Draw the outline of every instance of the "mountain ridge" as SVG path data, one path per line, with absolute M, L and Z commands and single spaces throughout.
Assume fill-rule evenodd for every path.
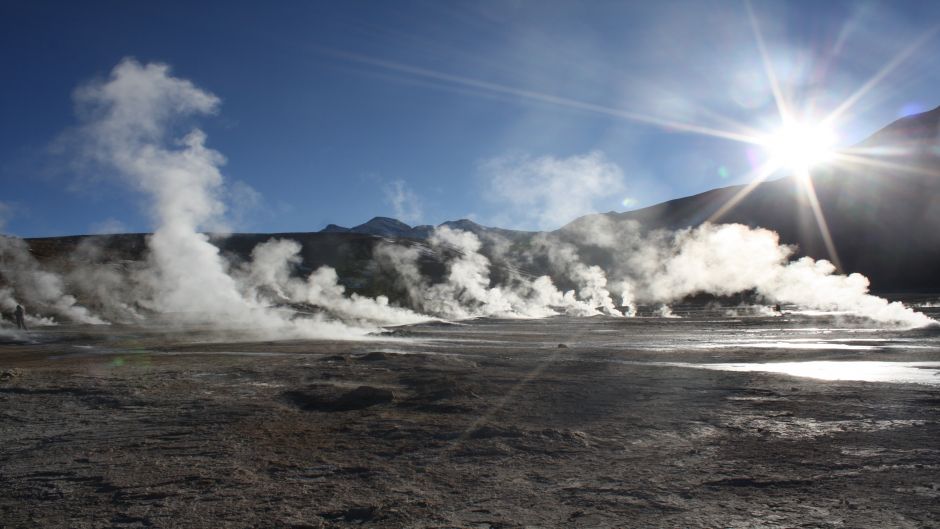
M 721 187 L 627 212 L 593 213 L 579 217 L 550 233 L 583 247 L 583 231 L 600 218 L 616 222 L 635 221 L 641 231 L 660 229 L 677 230 L 695 227 L 710 219 L 718 223 L 738 223 L 777 232 L 781 242 L 796 248 L 796 255 L 828 260 L 844 273 L 858 272 L 869 277 L 875 287 L 905 290 L 923 288 L 940 289 L 940 230 L 940 106 L 926 112 L 903 117 L 885 126 L 854 146 L 842 151 L 847 162 L 813 169 L 808 183 L 792 175 L 759 183 L 745 196 L 739 196 L 748 184 Z M 814 192 L 823 219 L 818 218 L 809 189 Z M 531 237 L 540 232 L 515 231 L 516 237 Z M 477 235 L 493 229 L 477 225 Z
M 413 227 L 397 219 L 389 217 L 377 216 L 362 224 L 349 228 L 344 227 L 333 224 L 329 224 L 318 233 L 357 233 L 373 235 L 383 237 L 398 237 L 423 240 L 429 238 L 437 227 L 446 227 L 470 232 L 478 235 L 484 233 L 499 233 L 500 235 L 512 237 L 522 235 L 530 235 L 538 232 L 484 226 L 468 219 L 461 219 L 444 222 L 436 226 L 428 225 L 418 225 Z
M 736 223 L 774 230 L 782 243 L 796 247 L 795 255 L 831 260 L 845 273 L 858 272 L 868 276 L 876 290 L 940 290 L 940 174 L 940 108 L 896 120 L 844 152 L 848 163 L 814 169 L 808 183 L 790 175 L 756 184 L 747 196 L 739 196 L 747 185 L 726 186 L 627 212 L 589 213 L 551 232 L 523 231 L 484 226 L 465 218 L 438 224 L 478 234 L 486 247 L 493 234 L 522 245 L 540 234 L 555 236 L 575 245 L 592 263 L 604 267 L 603 256 L 598 258 L 584 234 L 598 218 L 619 223 L 633 220 L 641 231 L 690 229 L 712 218 L 717 223 Z M 357 270 L 366 267 L 373 247 L 381 240 L 397 239 L 406 244 L 424 244 L 436 228 L 429 225 L 412 226 L 391 217 L 377 217 L 351 228 L 330 224 L 318 232 L 271 234 L 235 234 L 211 239 L 223 251 L 246 257 L 253 244 L 274 237 L 297 239 L 304 248 L 304 266 L 327 264 L 343 269 L 343 262 L 353 260 Z M 26 239 L 36 254 L 49 257 L 73 247 L 83 238 L 93 237 L 112 246 L 118 254 L 139 258 L 146 250 L 145 233 L 107 236 L 81 236 Z M 808 189 L 813 189 L 825 222 L 820 222 Z M 828 231 L 833 244 L 828 244 L 825 235 Z

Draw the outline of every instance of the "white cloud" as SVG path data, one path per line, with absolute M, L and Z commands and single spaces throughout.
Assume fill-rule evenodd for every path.
M 100 222 L 93 223 L 90 227 L 90 234 L 110 234 L 127 233 L 128 229 L 124 223 L 114 218 L 108 218 Z
M 227 274 L 227 264 L 217 250 L 199 230 L 219 222 L 226 210 L 223 200 L 224 179 L 220 169 L 226 158 L 206 145 L 206 134 L 198 128 L 178 127 L 189 119 L 215 112 L 220 102 L 217 97 L 196 87 L 187 80 L 171 76 L 168 65 L 154 63 L 142 64 L 132 59 L 123 59 L 112 71 L 110 77 L 86 84 L 75 92 L 76 105 L 83 122 L 79 131 L 84 155 L 121 175 L 125 180 L 148 196 L 156 228 L 148 241 L 150 273 L 148 279 L 155 294 L 151 304 L 164 312 L 188 311 L 251 320 L 253 306 L 238 293 L 234 279 Z
M 263 195 L 251 186 L 243 181 L 237 180 L 232 182 L 226 187 L 224 195 L 228 204 L 227 213 L 228 218 L 226 220 L 231 223 L 232 228 L 237 229 L 243 229 L 251 225 L 252 218 L 259 212 L 265 212 Z M 226 230 L 223 224 L 221 232 Z
M 9 203 L 0 202 L 0 231 L 4 230 L 6 224 L 12 216 L 13 212 L 13 208 Z
M 600 199 L 619 194 L 624 190 L 624 176 L 620 167 L 606 159 L 602 152 L 595 151 L 582 155 L 577 155 L 566 158 L 556 158 L 552 156 L 533 157 L 522 155 L 504 156 L 484 161 L 481 165 L 481 171 L 487 186 L 487 199 L 494 203 L 503 205 L 507 208 L 498 217 L 506 219 L 516 227 L 527 228 L 554 229 L 581 215 L 596 211 L 595 203 Z
M 423 212 L 421 200 L 402 180 L 397 180 L 385 186 L 384 190 L 386 202 L 393 207 L 395 218 L 407 223 L 418 223 L 422 218 Z
M 85 84 L 74 92 L 77 111 L 84 123 L 80 131 L 82 154 L 105 167 L 113 168 L 136 187 L 155 198 L 151 211 L 157 224 L 179 224 L 198 228 L 220 221 L 226 209 L 221 197 L 223 179 L 220 168 L 226 160 L 221 154 L 207 147 L 205 133 L 198 129 L 176 131 L 179 125 L 192 117 L 215 113 L 220 103 L 217 97 L 194 86 L 190 81 L 171 76 L 168 65 L 156 63 L 142 64 L 132 59 L 123 59 L 112 71 L 110 77 Z
M 93 126 L 92 132 L 99 138 L 100 155 L 111 155 L 107 148 L 112 143 L 139 145 L 146 142 L 165 139 L 171 125 L 182 117 L 195 114 L 214 114 L 221 103 L 218 97 L 195 86 L 188 80 L 171 77 L 169 65 L 158 63 L 142 64 L 131 58 L 125 58 L 114 68 L 109 79 L 94 81 L 78 87 L 73 94 L 79 115 Z

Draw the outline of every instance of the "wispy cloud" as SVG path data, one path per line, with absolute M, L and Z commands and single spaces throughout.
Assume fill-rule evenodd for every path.
M 421 199 L 403 180 L 395 180 L 384 187 L 385 198 L 387 203 L 392 206 L 396 218 L 407 223 L 416 223 L 422 220 L 423 211 Z
M 232 229 L 244 229 L 252 225 L 252 221 L 257 214 L 269 212 L 264 206 L 264 196 L 250 185 L 243 181 L 237 180 L 227 185 L 224 194 L 228 207 L 226 220 L 230 223 Z
M 7 223 L 13 215 L 13 207 L 9 204 L 4 202 L 0 202 L 0 232 L 4 231 Z
M 602 152 L 596 151 L 561 159 L 551 156 L 534 157 L 523 155 L 509 155 L 487 160 L 481 164 L 481 172 L 486 184 L 487 200 L 506 207 L 500 216 L 515 227 L 524 228 L 554 229 L 578 216 L 595 211 L 598 200 L 621 194 L 625 187 L 623 173 L 619 166 L 608 160 Z
M 112 217 L 99 222 L 93 223 L 90 227 L 90 234 L 111 234 L 126 233 L 129 231 L 126 225 L 119 220 Z

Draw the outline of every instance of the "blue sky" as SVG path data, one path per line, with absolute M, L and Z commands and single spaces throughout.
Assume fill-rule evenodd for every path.
M 670 123 L 722 131 L 770 131 L 780 123 L 746 3 L 735 1 L 643 2 L 434 2 L 57 2 L 5 0 L 0 7 L 0 63 L 6 73 L 0 87 L 0 215 L 4 231 L 24 237 L 152 228 L 143 196 L 117 179 L 81 170 L 57 149 L 60 138 L 77 124 L 72 95 L 77 86 L 104 77 L 124 58 L 170 64 L 172 73 L 221 98 L 220 111 L 195 123 L 208 134 L 207 145 L 225 155 L 232 228 L 241 231 L 315 231 L 330 223 L 352 226 L 376 215 L 399 216 L 413 225 L 469 217 L 482 223 L 529 229 L 552 228 L 590 211 L 626 210 L 743 181 L 765 153 L 752 145 L 673 128 Z M 928 34 L 940 18 L 938 2 L 754 2 L 752 6 L 772 69 L 792 107 L 810 115 L 825 116 L 896 58 L 893 68 L 835 123 L 840 145 L 849 145 L 902 115 L 940 105 L 940 38 Z

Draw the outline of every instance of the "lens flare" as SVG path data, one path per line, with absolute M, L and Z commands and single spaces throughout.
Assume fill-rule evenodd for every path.
M 770 156 L 774 164 L 782 167 L 786 167 L 800 173 L 804 172 L 813 167 L 831 160 L 833 156 L 836 137 L 831 128 L 818 124 L 792 123 L 783 127 L 773 134 L 764 139 L 761 143 Z

